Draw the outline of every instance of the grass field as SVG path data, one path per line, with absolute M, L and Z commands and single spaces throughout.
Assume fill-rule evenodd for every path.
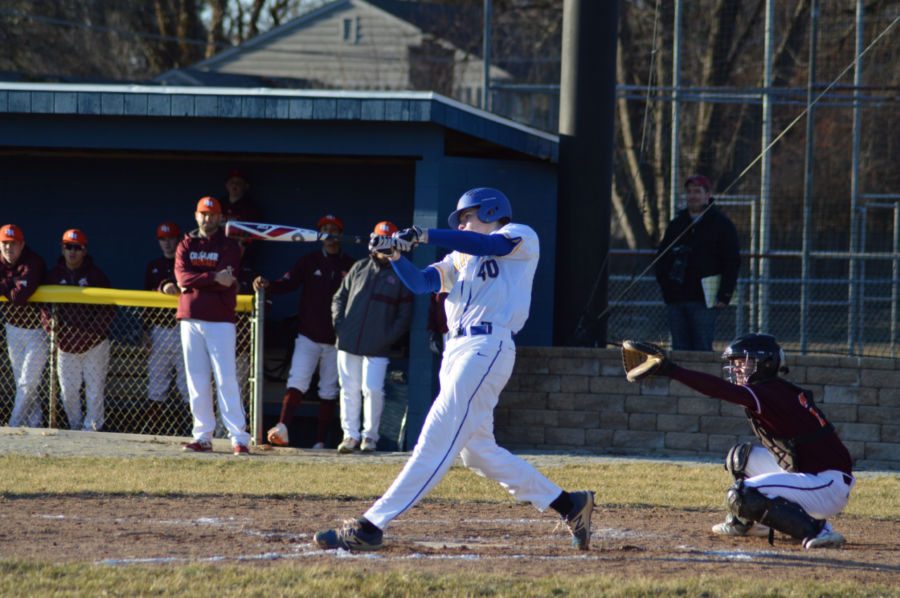
M 337 567 L 310 563 L 272 568 L 251 564 L 215 564 L 100 566 L 89 563 L 28 562 L 16 558 L 14 547 L 2 542 L 2 526 L 8 525 L 0 520 L 0 546 L 5 547 L 0 562 L 0 596 L 434 596 L 707 596 L 873 596 L 900 595 L 898 586 L 845 583 L 836 584 L 813 580 L 801 583 L 768 578 L 746 579 L 729 576 L 690 576 L 669 580 L 633 578 L 600 573 L 533 579 L 504 575 L 418 572 L 415 568 L 403 572 Z M 347 465 L 338 463 L 292 464 L 285 462 L 165 459 L 46 458 L 9 456 L 0 458 L 0 501 L 38 495 L 63 497 L 79 495 L 148 495 L 164 497 L 226 495 L 281 497 L 374 499 L 383 492 L 401 467 L 393 465 Z M 729 477 L 721 467 L 656 464 L 618 464 L 550 468 L 541 470 L 562 487 L 595 489 L 597 504 L 607 507 L 660 507 L 688 511 L 724 511 L 724 490 L 729 484 Z M 900 519 L 900 478 L 888 476 L 860 479 L 844 516 L 877 520 Z M 455 467 L 426 500 L 499 503 L 512 501 L 498 485 Z

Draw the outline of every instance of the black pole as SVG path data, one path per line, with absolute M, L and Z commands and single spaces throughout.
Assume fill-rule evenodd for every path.
M 560 132 L 554 310 L 554 345 L 606 346 L 606 320 L 598 318 L 608 304 L 608 268 L 603 268 L 609 249 L 614 133 L 618 23 L 618 0 L 564 0 L 560 110 Z
M 810 47 L 808 81 L 808 100 L 805 157 L 805 176 L 804 185 L 802 259 L 801 314 L 801 353 L 806 356 L 808 348 L 809 311 L 811 299 L 809 284 L 809 278 L 811 274 L 810 261 L 812 226 L 812 200 L 814 165 L 814 153 L 815 107 L 812 103 L 815 98 L 819 12 L 819 0 L 812 0 L 810 31 Z

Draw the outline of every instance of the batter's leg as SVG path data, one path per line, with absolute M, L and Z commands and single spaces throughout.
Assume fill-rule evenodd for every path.
M 389 358 L 377 357 L 364 357 L 363 362 L 364 398 L 363 406 L 364 414 L 364 423 L 363 436 L 377 442 L 379 438 L 380 421 L 384 406 L 384 382 L 389 362 Z
M 360 441 L 360 425 L 362 370 L 362 357 L 338 350 L 337 359 L 341 390 L 340 394 L 341 402 L 341 421 L 344 437 Z
M 101 431 L 104 422 L 105 408 L 105 398 L 104 394 L 109 365 L 110 351 L 110 343 L 108 339 L 84 353 L 84 373 L 86 404 L 86 414 L 84 424 L 85 431 Z

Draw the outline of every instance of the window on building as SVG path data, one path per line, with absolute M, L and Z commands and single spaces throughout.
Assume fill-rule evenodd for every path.
M 354 44 L 358 42 L 358 37 L 359 27 L 358 18 L 344 18 L 342 21 L 341 38 L 344 43 L 349 43 Z

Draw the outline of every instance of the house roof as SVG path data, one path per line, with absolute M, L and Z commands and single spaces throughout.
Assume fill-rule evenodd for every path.
M 247 119 L 275 119 L 337 121 L 378 121 L 435 123 L 448 129 L 544 160 L 558 161 L 558 137 L 526 126 L 432 92 L 395 92 L 195 87 L 121 85 L 80 85 L 0 82 L 0 113 L 59 114 L 101 116 L 184 117 Z

